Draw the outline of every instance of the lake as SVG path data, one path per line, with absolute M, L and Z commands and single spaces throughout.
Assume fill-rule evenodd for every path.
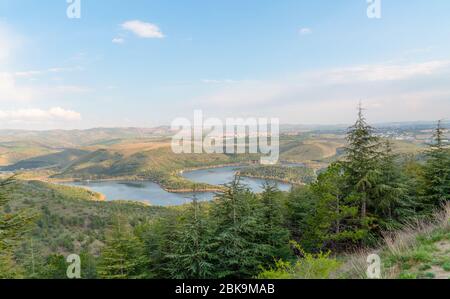
M 213 185 L 222 185 L 228 183 L 232 181 L 237 171 L 241 169 L 245 168 L 245 166 L 241 167 L 225 167 L 209 169 L 199 170 L 184 173 L 183 177 L 191 181 L 199 183 L 205 183 Z M 241 183 L 248 186 L 252 191 L 258 193 L 263 191 L 262 187 L 265 182 L 265 180 L 250 178 L 245 178 L 241 178 Z M 291 189 L 291 185 L 289 184 L 278 182 L 279 189 L 283 191 L 287 191 Z
M 71 186 L 84 187 L 96 192 L 103 194 L 108 201 L 119 200 L 125 200 L 145 202 L 151 205 L 158 206 L 172 206 L 181 205 L 190 202 L 195 194 L 191 193 L 171 193 L 164 190 L 157 184 L 149 181 L 115 181 L 97 182 L 75 182 L 65 184 Z M 241 167 L 223 167 L 219 168 L 192 171 L 184 173 L 183 177 L 195 182 L 216 185 L 222 185 L 231 181 L 236 173 Z M 249 178 L 242 178 L 242 183 L 246 185 L 254 192 L 261 192 L 264 180 Z M 205 193 L 200 192 L 195 195 L 201 201 L 211 201 L 215 194 L 211 192 Z M 292 185 L 284 183 L 278 183 L 280 190 L 288 191 Z

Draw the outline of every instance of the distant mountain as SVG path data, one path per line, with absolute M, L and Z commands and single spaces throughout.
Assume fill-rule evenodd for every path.
M 67 131 L 63 130 L 41 131 L 0 130 L 0 166 L 9 166 L 21 161 L 31 159 L 37 157 L 59 153 L 67 149 L 90 147 L 106 147 L 120 143 L 126 140 L 135 140 L 146 139 L 155 140 L 167 138 L 170 134 L 170 128 L 167 127 L 149 128 L 101 128 L 86 130 L 77 130 Z M 19 168 L 33 166 L 34 160 L 30 160 L 25 164 L 18 166 Z M 55 157 L 45 157 L 51 160 Z M 35 164 L 40 167 L 41 163 Z
M 138 139 L 161 138 L 171 137 L 174 133 L 169 126 L 161 126 L 153 128 L 96 128 L 84 130 L 61 130 L 39 131 L 7 130 L 0 130 L 0 144 L 7 142 L 15 142 L 19 141 L 34 142 L 50 148 L 74 148 L 99 144 L 103 144 L 114 143 L 114 140 Z M 281 133 L 310 132 L 318 131 L 321 132 L 344 132 L 351 124 L 322 125 L 318 124 L 306 125 L 302 124 L 284 124 L 280 125 Z M 414 122 L 394 122 L 373 124 L 378 129 L 396 128 L 398 129 L 421 130 L 435 128 L 437 122 L 427 121 L 418 121 Z M 450 128 L 450 121 L 446 120 L 443 123 L 444 127 Z
M 76 148 L 76 147 L 92 145 L 116 139 L 124 139 L 151 138 L 166 137 L 170 135 L 170 127 L 158 127 L 156 128 L 97 128 L 85 130 L 62 130 L 40 131 L 5 130 L 0 130 L 0 143 L 5 142 L 12 142 L 20 140 L 25 140 L 29 142 L 37 142 L 53 148 Z
M 346 131 L 347 128 L 351 126 L 351 124 L 343 124 L 327 125 L 313 124 L 309 125 L 297 124 L 285 124 L 280 126 L 280 130 L 285 133 L 294 132 L 308 132 L 321 131 L 342 132 Z M 386 129 L 392 128 L 408 130 L 419 130 L 432 129 L 436 127 L 437 121 L 413 121 L 411 122 L 395 122 L 377 123 L 373 124 L 374 127 L 381 130 Z M 444 127 L 450 128 L 450 120 L 443 120 L 442 123 Z

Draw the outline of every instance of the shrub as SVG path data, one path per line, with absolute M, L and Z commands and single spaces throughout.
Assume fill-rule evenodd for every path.
M 264 271 L 257 277 L 260 279 L 328 279 L 334 272 L 338 270 L 340 266 L 340 262 L 335 259 L 330 257 L 330 252 L 326 253 L 311 254 L 305 252 L 296 244 L 294 244 L 296 250 L 300 251 L 304 257 L 294 263 L 286 262 L 282 260 L 277 261 L 275 267 Z

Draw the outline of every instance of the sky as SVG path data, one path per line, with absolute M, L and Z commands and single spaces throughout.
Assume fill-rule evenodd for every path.
M 176 117 L 193 118 L 194 110 L 202 110 L 205 118 L 276 117 L 284 124 L 348 124 L 354 121 L 358 101 L 363 102 L 369 122 L 433 121 L 450 118 L 450 0 L 381 0 L 381 18 L 369 18 L 367 12 L 369 5 L 366 0 L 317 0 L 313 1 L 289 0 L 80 0 L 80 18 L 69 18 L 67 12 L 69 5 L 66 0 L 0 0 L 0 129 L 83 129 L 97 127 L 151 127 L 170 124 Z

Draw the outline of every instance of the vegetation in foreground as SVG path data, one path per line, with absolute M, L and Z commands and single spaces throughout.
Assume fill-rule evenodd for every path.
M 66 266 L 64 255 L 78 251 L 67 242 L 67 253 L 58 246 L 48 251 L 35 249 L 34 242 L 27 242 L 27 238 L 45 243 L 49 235 L 61 235 L 60 229 L 67 229 L 66 235 L 73 238 L 72 227 L 79 227 L 78 244 L 82 244 L 90 225 L 101 223 L 97 238 L 102 239 L 98 252 L 80 251 L 83 267 L 82 277 L 111 279 L 120 278 L 249 278 L 263 277 L 278 278 L 333 278 L 342 261 L 334 257 L 363 248 L 376 248 L 387 233 L 405 229 L 406 225 L 415 221 L 426 223 L 450 201 L 450 153 L 443 139 L 443 128 L 439 125 L 423 165 L 414 159 L 393 154 L 390 143 L 385 143 L 376 137 L 360 111 L 357 122 L 349 129 L 345 160 L 334 163 L 311 184 L 295 188 L 287 193 L 280 192 L 275 185 L 266 184 L 263 194 L 254 194 L 236 178 L 210 203 L 200 203 L 194 199 L 191 205 L 174 209 L 154 209 L 137 205 L 124 205 L 121 210 L 118 203 L 104 203 L 96 201 L 77 200 L 47 186 L 41 190 L 45 195 L 36 192 L 36 181 L 28 196 L 30 203 L 24 202 L 24 195 L 14 191 L 3 192 L 1 207 L 3 211 L 0 218 L 0 244 L 9 250 L 2 250 L 1 273 L 8 273 L 8 277 L 64 278 Z M 439 265 L 443 269 L 447 268 L 446 230 L 438 230 L 427 236 L 419 235 L 411 247 L 397 255 L 389 247 L 385 254 L 385 268 L 401 268 L 399 278 L 420 277 L 425 268 Z M 58 208 L 50 211 L 41 226 L 26 234 L 28 221 L 10 206 L 22 201 L 26 207 L 32 206 L 36 197 L 45 203 L 39 207 L 43 212 L 49 202 L 58 202 Z M 72 204 L 79 208 L 77 222 L 66 222 L 69 218 L 64 212 L 74 213 Z M 97 222 L 92 218 L 103 214 L 105 222 Z M 432 249 L 436 242 L 444 242 L 443 248 Z M 23 269 L 22 274 L 14 273 L 10 269 Z M 421 265 L 415 264 L 418 260 L 427 264 Z M 10 219 L 18 219 L 13 226 Z M 88 205 L 92 211 L 83 210 Z
M 382 277 L 390 279 L 450 279 L 450 269 L 449 265 L 450 257 L 450 204 L 447 204 L 443 211 L 439 212 L 429 220 L 419 220 L 406 224 L 401 230 L 387 233 L 384 234 L 381 240 L 381 247 L 374 249 L 363 249 L 356 252 L 343 258 L 343 265 L 338 272 L 341 277 L 346 278 L 366 278 L 367 258 L 369 254 L 376 253 L 380 255 L 382 263 Z

